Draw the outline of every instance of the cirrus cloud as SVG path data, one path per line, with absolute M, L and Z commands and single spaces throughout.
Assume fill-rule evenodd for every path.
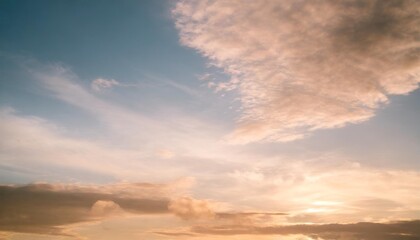
M 121 85 L 119 82 L 113 79 L 109 79 L 97 78 L 91 82 L 91 87 L 93 90 L 98 92 L 103 91 L 103 90 L 112 88 L 112 87 Z

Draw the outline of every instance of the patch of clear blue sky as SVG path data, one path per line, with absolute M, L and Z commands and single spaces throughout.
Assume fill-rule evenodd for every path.
M 182 111 L 193 112 L 205 112 L 211 116 L 220 116 L 219 108 L 214 108 L 215 104 L 220 105 L 222 100 L 202 85 L 205 84 L 197 80 L 197 76 L 208 71 L 204 59 L 192 50 L 180 45 L 179 38 L 170 14 L 174 1 L 159 0 L 129 1 L 87 1 L 77 0 L 73 1 L 55 0 L 29 1 L 31 0 L 15 1 L 0 1 L 0 52 L 2 56 L 0 67 L 3 76 L 2 81 L 1 101 L 28 113 L 47 115 L 51 118 L 78 124 L 81 118 L 84 124 L 89 124 L 89 119 L 80 114 L 71 106 L 65 106 L 65 111 L 61 111 L 63 104 L 44 97 L 31 78 L 20 71 L 9 59 L 30 58 L 45 64 L 58 62 L 69 66 L 80 78 L 87 87 L 93 79 L 100 77 L 108 79 L 115 79 L 125 84 L 136 84 L 139 86 L 115 90 L 106 96 L 112 100 L 150 114 L 160 108 L 177 108 Z M 197 98 L 175 88 L 168 81 L 172 81 L 195 90 L 202 98 Z M 226 108 L 222 111 L 224 116 L 230 115 L 226 110 L 230 104 L 226 102 Z M 74 117 L 69 117 L 69 112 Z
M 16 56 L 34 59 L 42 63 L 52 63 L 59 62 L 71 67 L 87 87 L 93 79 L 100 77 L 117 80 L 129 84 L 140 84 L 141 88 L 118 89 L 106 96 L 146 114 L 153 114 L 152 109 L 176 107 L 190 114 L 200 114 L 231 126 L 236 113 L 227 109 L 232 103 L 230 98 L 222 98 L 202 85 L 196 75 L 206 72 L 206 60 L 192 50 L 179 45 L 179 37 L 170 14 L 170 9 L 174 1 L 159 0 L 123 1 L 45 0 L 1 0 L 0 5 L 0 97 L 1 105 L 9 105 L 26 114 L 39 115 L 68 126 L 94 127 L 96 122 L 74 107 L 62 103 L 47 97 L 13 60 Z M 407 96 L 392 97 L 390 104 L 378 113 L 373 119 L 361 124 L 352 125 L 339 129 L 317 131 L 307 139 L 289 143 L 249 144 L 244 149 L 264 155 L 274 155 L 287 153 L 296 154 L 303 152 L 321 152 L 338 151 L 364 163 L 384 167 L 420 168 L 420 128 L 417 123 L 420 116 L 420 92 L 417 91 Z M 165 80 L 170 80 L 198 91 L 204 98 L 197 99 L 164 83 Z
M 170 17 L 170 3 L 166 1 L 126 1 L 89 1 L 77 0 L 73 1 L 55 0 L 29 1 L 31 0 L 15 1 L 6 0 L 1 2 L 0 17 L 1 50 L 11 53 L 35 57 L 41 62 L 60 61 L 72 66 L 82 78 L 95 78 L 99 73 L 108 78 L 135 80 L 138 76 L 132 74 L 141 69 L 175 75 L 201 68 L 203 61 L 198 55 L 190 54 L 185 54 L 186 49 L 179 47 L 177 35 Z

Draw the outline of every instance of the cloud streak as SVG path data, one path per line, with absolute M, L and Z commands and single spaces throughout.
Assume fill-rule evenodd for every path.
M 91 82 L 91 87 L 94 91 L 99 92 L 100 92 L 106 89 L 110 89 L 114 87 L 115 86 L 120 86 L 121 84 L 121 83 L 113 79 L 111 79 L 97 78 Z
M 377 240 L 405 240 L 418 239 L 420 236 L 420 223 L 419 219 L 414 221 L 406 221 L 387 223 L 379 223 L 363 222 L 351 224 L 334 224 L 312 225 L 271 226 L 267 227 L 248 226 L 236 225 L 211 227 L 201 226 L 192 227 L 192 233 L 220 235 L 242 235 L 246 234 L 255 235 L 280 235 L 303 234 L 309 236 L 313 239 L 322 239 L 326 240 L 339 239 L 354 240 L 358 239 Z
M 343 1 L 240 1 L 205 1 L 183 0 L 172 10 L 183 44 L 195 49 L 231 76 L 230 82 L 220 82 L 218 89 L 238 91 L 241 104 L 241 114 L 237 128 L 226 138 L 233 143 L 246 143 L 256 141 L 291 141 L 302 138 L 316 130 L 342 127 L 350 123 L 360 123 L 373 117 L 377 109 L 388 103 L 390 95 L 406 94 L 418 88 L 420 64 L 419 64 L 420 44 L 418 40 L 420 35 L 418 12 L 420 2 L 413 0 L 381 1 L 370 0 L 366 1 L 355 0 Z
M 31 167 L 32 171 L 39 172 L 46 172 L 40 169 L 40 165 L 49 166 L 62 166 L 67 168 L 82 169 L 98 174 L 125 175 L 130 175 L 127 170 L 118 163 L 118 159 L 125 158 L 127 165 L 134 162 L 129 160 L 141 156 L 141 152 L 123 149 L 106 147 L 106 144 L 79 138 L 70 137 L 66 135 L 63 129 L 44 119 L 32 116 L 18 116 L 14 110 L 9 108 L 2 108 L 0 111 L 0 131 L 3 137 L 0 141 L 1 156 L 3 160 L 3 164 L 7 164 L 23 168 Z M 137 171 L 130 174 L 138 175 Z M 29 171 L 28 174 L 33 174 Z

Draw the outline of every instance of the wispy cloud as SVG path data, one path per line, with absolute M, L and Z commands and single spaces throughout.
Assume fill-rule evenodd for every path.
M 120 81 L 113 79 L 97 78 L 91 82 L 91 89 L 96 92 L 103 92 L 107 90 L 111 90 L 112 88 L 119 87 L 127 87 L 136 88 L 140 87 L 140 84 L 134 84 L 124 83 Z
M 152 75 L 150 74 L 145 74 L 146 77 L 151 80 L 158 83 L 163 83 L 161 84 L 167 85 L 184 93 L 195 99 L 202 99 L 203 97 L 203 93 L 198 90 L 191 87 L 185 84 L 180 83 L 164 77 Z
M 60 100 L 84 110 L 106 125 L 109 131 L 113 134 L 114 138 L 118 138 L 128 146 L 145 149 L 145 145 L 156 148 L 167 148 L 167 146 L 177 147 L 179 149 L 184 149 L 186 145 L 192 149 L 207 148 L 211 145 L 208 140 L 212 137 L 216 143 L 216 135 L 218 131 L 217 126 L 210 125 L 203 119 L 199 119 L 180 113 L 155 113 L 158 117 L 153 117 L 153 114 L 147 115 L 100 97 L 92 93 L 81 84 L 81 79 L 67 67 L 59 64 L 51 64 L 40 67 L 28 67 L 32 74 L 51 95 Z M 198 93 L 187 87 L 165 79 L 163 82 L 176 87 L 196 97 Z M 199 144 L 200 141 L 207 141 L 206 145 Z M 159 114 L 163 114 L 167 117 L 163 118 Z M 150 146 L 154 144 L 159 146 Z M 169 118 L 167 114 L 171 114 Z
M 291 141 L 302 138 L 315 130 L 341 127 L 350 123 L 359 123 L 367 120 L 374 116 L 377 109 L 389 102 L 389 95 L 406 94 L 418 88 L 420 64 L 419 59 L 418 27 L 420 23 L 418 15 L 419 2 L 414 0 L 382 1 L 362 1 L 358 0 L 344 1 L 244 1 L 240 3 L 233 1 L 203 1 L 186 0 L 178 2 L 173 12 L 177 28 L 179 29 L 182 43 L 197 50 L 215 65 L 221 67 L 232 79 L 226 83 L 221 83 L 219 89 L 232 90 L 236 89 L 239 93 L 242 106 L 241 113 L 237 128 L 226 138 L 232 143 L 246 143 L 256 141 Z
M 153 120 L 145 116 L 129 110 L 98 97 L 93 94 L 81 84 L 81 81 L 78 76 L 67 67 L 60 64 L 51 64 L 49 65 L 42 65 L 42 67 L 28 67 L 33 76 L 40 82 L 45 89 L 49 90 L 49 93 L 58 99 L 67 103 L 83 109 L 110 126 L 116 131 L 124 132 L 124 126 L 129 126 L 131 127 L 136 125 L 143 130 L 150 129 L 150 130 L 155 129 L 157 124 L 154 123 Z M 103 85 L 113 86 L 107 79 L 100 83 Z
M 121 83 L 113 79 L 111 79 L 97 78 L 91 82 L 91 87 L 93 90 L 98 92 L 102 91 L 106 89 L 110 89 L 115 86 L 120 86 L 121 84 Z
M 72 137 L 68 136 L 63 129 L 52 123 L 44 119 L 32 116 L 18 116 L 16 112 L 9 108 L 0 110 L 0 131 L 3 136 L 0 141 L 1 156 L 4 164 L 17 167 L 24 166 L 36 172 L 43 172 L 42 166 L 53 167 L 62 166 L 68 168 L 88 170 L 93 173 L 110 175 L 118 178 L 131 175 L 139 175 L 133 171 L 132 172 L 119 164 L 119 159 L 124 158 L 126 164 L 130 165 L 134 163 L 134 159 L 138 158 L 144 154 L 143 152 L 127 149 L 123 149 L 116 147 L 107 147 L 107 144 L 95 141 Z
M 43 173 L 46 168 L 60 166 L 75 170 L 84 170 L 101 175 L 106 175 L 114 178 L 134 181 L 157 180 L 169 181 L 191 175 L 187 169 L 197 165 L 181 165 L 179 161 L 190 161 L 191 157 L 204 155 L 210 159 L 212 155 L 222 152 L 213 149 L 222 147 L 216 141 L 222 134 L 217 131 L 218 125 L 212 125 L 202 119 L 195 118 L 179 112 L 144 114 L 122 104 L 118 104 L 90 91 L 89 87 L 84 85 L 81 79 L 67 67 L 60 64 L 41 64 L 32 62 L 24 66 L 46 92 L 47 97 L 53 97 L 65 103 L 73 106 L 85 112 L 97 122 L 101 129 L 101 136 L 85 138 L 84 134 L 70 134 L 74 129 L 65 128 L 61 125 L 48 119 L 18 112 L 11 108 L 6 107 L 0 108 L 0 131 L 2 135 L 0 146 L 3 160 L 2 167 L 20 169 L 29 167 L 33 171 L 39 170 Z M 166 168 L 162 170 L 161 165 L 165 164 Z M 156 169 L 163 174 L 157 175 Z M 166 175 L 161 171 L 167 171 Z

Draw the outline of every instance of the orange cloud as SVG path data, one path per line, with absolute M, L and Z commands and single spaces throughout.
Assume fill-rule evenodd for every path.
M 199 200 L 188 197 L 183 197 L 172 200 L 168 205 L 168 209 L 177 216 L 181 218 L 186 220 L 199 219 L 203 219 L 214 218 L 215 214 L 211 207 L 211 205 L 208 201 L 204 200 Z

